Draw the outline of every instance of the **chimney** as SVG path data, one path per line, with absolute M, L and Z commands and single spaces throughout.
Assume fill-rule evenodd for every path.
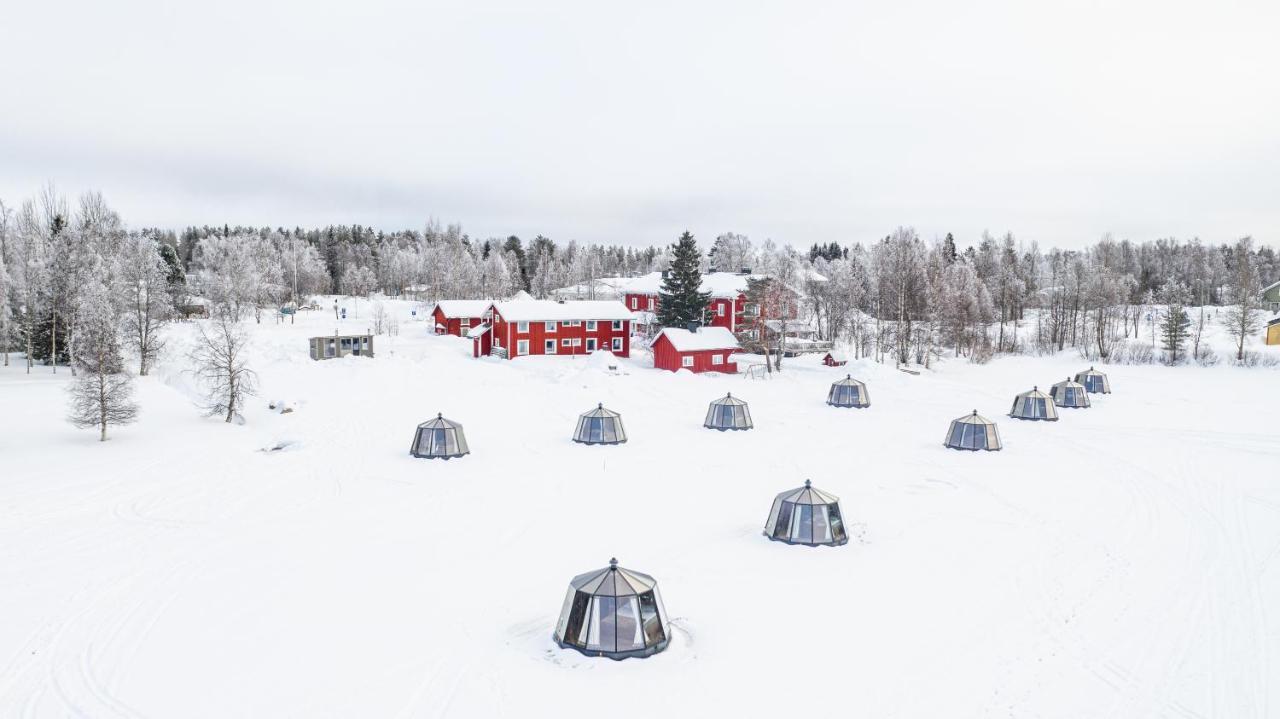
M 687 323 L 687 328 L 690 333 L 697 333 L 699 327 L 699 323 L 695 321 L 691 321 Z

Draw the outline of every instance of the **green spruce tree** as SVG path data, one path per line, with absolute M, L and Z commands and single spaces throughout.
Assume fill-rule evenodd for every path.
M 1160 327 L 1163 348 L 1166 354 L 1166 360 L 1168 364 L 1173 365 L 1179 364 L 1184 358 L 1184 351 L 1183 347 L 1188 337 L 1188 329 L 1191 323 L 1190 319 L 1186 310 L 1182 305 L 1170 305 L 1163 314 Z
M 665 327 L 684 327 L 691 322 L 701 322 L 710 294 L 701 292 L 701 275 L 700 271 L 701 255 L 693 235 L 686 230 L 672 247 L 673 257 L 666 277 L 663 281 L 659 294 L 658 323 Z

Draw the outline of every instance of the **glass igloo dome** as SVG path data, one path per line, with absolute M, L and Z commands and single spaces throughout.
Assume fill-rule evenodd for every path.
M 449 459 L 469 454 L 469 448 L 461 425 L 445 418 L 439 413 L 436 418 L 418 425 L 410 452 L 412 456 L 420 458 L 434 458 Z
M 803 487 L 782 492 L 775 497 L 764 531 L 769 539 L 790 544 L 839 546 L 847 543 L 848 539 L 841 512 L 838 497 L 812 487 L 810 480 L 806 480 Z
M 856 408 L 864 408 L 869 407 L 869 396 L 865 384 L 857 380 L 852 379 L 851 375 L 847 375 L 845 379 L 836 382 L 831 385 L 828 396 L 827 404 L 835 407 Z
M 1091 406 L 1091 401 L 1084 385 L 1074 382 L 1069 378 L 1052 386 L 1050 393 L 1058 407 L 1071 408 L 1087 408 Z
M 1016 396 L 1009 416 L 1016 419 L 1027 420 L 1058 421 L 1058 416 L 1052 397 L 1038 390 L 1035 386 L 1031 391 L 1022 393 Z
M 752 418 L 746 402 L 732 397 L 731 393 L 710 403 L 703 427 L 722 431 L 733 430 L 748 430 L 753 428 Z
M 616 559 L 611 559 L 608 567 L 581 574 L 572 579 L 563 603 L 554 638 L 559 646 L 574 649 L 590 656 L 602 656 L 617 660 L 650 656 L 666 648 L 670 639 L 669 620 L 654 578 L 646 574 L 619 567 Z
M 1076 374 L 1074 380 L 1084 386 L 1089 393 L 1106 394 L 1111 394 L 1111 389 L 1107 375 L 1091 367 L 1087 370 Z
M 1002 448 L 1000 437 L 995 423 L 981 416 L 974 410 L 972 414 L 966 415 L 951 422 L 946 439 L 944 443 L 947 448 L 976 451 L 980 450 L 997 451 Z
M 618 444 L 627 442 L 627 438 L 620 414 L 604 408 L 601 402 L 598 407 L 583 414 L 579 418 L 573 440 L 583 444 Z

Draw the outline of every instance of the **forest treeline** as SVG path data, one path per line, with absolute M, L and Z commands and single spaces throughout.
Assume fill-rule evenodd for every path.
M 1241 237 L 1225 244 L 1170 238 L 1139 242 L 1106 236 L 1081 249 L 1044 248 L 1010 234 L 985 234 L 962 246 L 952 235 L 925 240 L 909 227 L 899 227 L 877 239 L 812 245 L 807 251 L 729 231 L 703 242 L 702 272 L 749 270 L 778 277 L 803 295 L 803 313 L 822 338 L 849 345 L 856 354 L 924 364 L 943 352 L 982 361 L 998 353 L 1041 352 L 1078 348 L 1085 356 L 1114 361 L 1203 360 L 1197 339 L 1207 321 L 1234 323 L 1241 361 L 1245 361 L 1245 339 L 1257 332 L 1261 318 L 1259 295 L 1264 286 L 1280 278 L 1280 262 L 1274 249 Z M 423 300 L 507 297 L 521 289 L 543 298 L 558 288 L 580 284 L 590 288 L 599 278 L 635 276 L 668 267 L 673 255 L 666 241 L 644 248 L 516 236 L 473 238 L 459 225 L 428 221 L 423 228 L 387 232 L 360 225 L 303 228 L 223 226 L 130 229 L 96 192 L 82 196 L 73 211 L 68 200 L 49 187 L 12 208 L 0 204 L 0 336 L 5 349 L 22 349 L 34 361 L 70 361 L 76 307 L 88 279 L 101 279 L 118 296 L 134 297 L 131 325 L 136 335 L 139 276 L 157 268 L 137 266 L 155 259 L 164 279 L 168 313 L 197 297 L 242 317 L 321 293 L 407 295 Z M 1163 322 L 1170 309 L 1187 325 L 1181 340 L 1198 346 L 1165 348 Z M 1203 306 L 1236 307 L 1233 314 L 1197 312 Z

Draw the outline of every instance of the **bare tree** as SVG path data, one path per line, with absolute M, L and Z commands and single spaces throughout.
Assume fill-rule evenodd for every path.
M 136 420 L 137 406 L 132 400 L 132 380 L 123 370 L 118 333 L 118 319 L 110 292 L 100 280 L 94 278 L 81 289 L 75 314 L 76 324 L 72 335 L 75 344 L 74 357 L 79 370 L 70 388 L 71 408 L 69 419 L 73 425 L 80 428 L 99 427 L 101 441 L 107 440 L 107 426 L 128 424 Z
M 211 415 L 225 414 L 225 421 L 229 423 L 234 420 L 246 397 L 254 395 L 256 388 L 256 374 L 248 367 L 246 355 L 248 336 L 230 312 L 219 311 L 210 322 L 198 324 L 197 344 L 190 354 L 190 359 L 194 365 L 193 373 L 205 390 L 205 407 Z
M 1261 282 L 1252 258 L 1252 239 L 1247 237 L 1240 240 L 1236 245 L 1236 261 L 1237 265 L 1231 292 L 1233 304 L 1227 308 L 1224 319 L 1228 332 L 1237 342 L 1237 361 L 1243 361 L 1245 340 L 1258 331 L 1260 323 L 1258 317 L 1261 298 Z

